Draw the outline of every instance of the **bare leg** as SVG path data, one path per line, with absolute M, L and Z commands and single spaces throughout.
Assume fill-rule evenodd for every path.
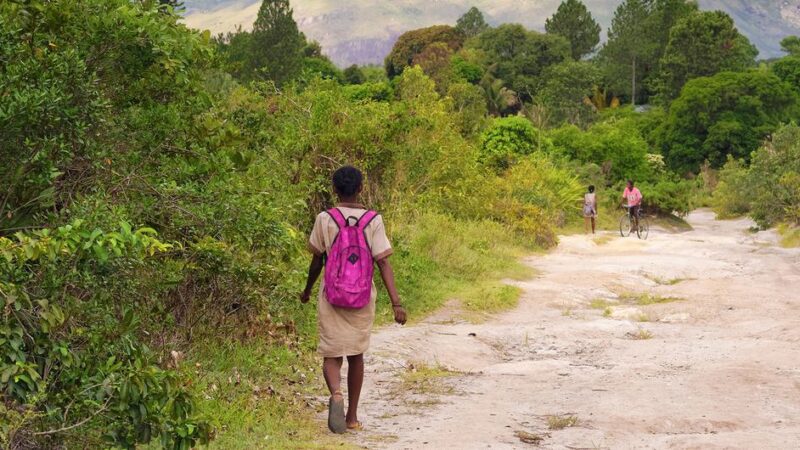
M 343 395 L 341 391 L 341 368 L 343 361 L 342 357 L 331 358 L 325 357 L 323 364 L 323 373 L 331 395 L 329 402 L 328 419 L 328 427 L 332 432 L 340 434 L 346 432 L 347 426 L 344 408 L 344 404 Z
M 332 396 L 333 395 L 338 392 L 341 396 L 341 367 L 343 363 L 343 357 L 333 358 L 325 357 L 323 364 L 323 374 L 328 388 Z
M 592 234 L 595 234 L 596 222 L 596 220 L 594 216 L 591 217 L 591 222 Z
M 358 424 L 357 413 L 358 405 L 364 377 L 364 367 L 363 354 L 348 356 L 348 396 L 349 400 L 346 421 L 349 427 Z
M 590 218 L 585 216 L 584 219 L 584 226 L 585 234 L 588 234 L 589 230 L 589 224 Z

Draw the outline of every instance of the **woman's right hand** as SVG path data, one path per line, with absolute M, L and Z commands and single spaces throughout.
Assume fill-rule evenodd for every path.
M 407 320 L 406 310 L 400 305 L 393 305 L 392 307 L 394 315 L 395 322 L 401 325 L 405 324 Z

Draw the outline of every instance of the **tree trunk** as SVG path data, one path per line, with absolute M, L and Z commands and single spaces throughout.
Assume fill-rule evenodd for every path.
M 634 55 L 632 62 L 632 86 L 631 101 L 633 106 L 637 105 L 636 104 L 636 58 Z

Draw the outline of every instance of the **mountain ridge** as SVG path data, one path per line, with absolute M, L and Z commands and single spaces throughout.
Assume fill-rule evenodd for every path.
M 477 6 L 485 15 L 489 24 L 520 23 L 531 29 L 543 31 L 545 19 L 552 15 L 561 0 L 350 0 L 346 3 L 336 0 L 292 0 L 291 4 L 299 27 L 309 38 L 319 41 L 325 53 L 340 67 L 356 64 L 381 64 L 399 35 L 408 30 L 436 24 L 454 24 L 459 16 L 473 6 Z M 784 36 L 800 33 L 800 0 L 699 0 L 701 9 L 726 11 L 736 22 L 737 26 L 760 50 L 759 58 L 771 58 L 782 55 L 779 43 Z M 262 0 L 186 0 L 185 22 L 191 27 L 211 30 L 214 34 L 232 31 L 239 26 L 246 30 L 251 28 Z M 587 6 L 603 28 L 603 39 L 619 0 L 584 0 Z

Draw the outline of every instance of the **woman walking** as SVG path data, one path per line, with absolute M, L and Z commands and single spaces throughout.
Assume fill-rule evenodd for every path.
M 313 254 L 306 286 L 300 298 L 303 303 L 308 303 L 314 285 L 324 269 L 324 277 L 317 302 L 319 341 L 319 352 L 323 358 L 323 374 L 330 392 L 328 426 L 333 433 L 344 433 L 347 429 L 356 430 L 361 428 L 357 412 L 364 374 L 364 352 L 368 349 L 375 312 L 376 288 L 373 282 L 373 270 L 376 265 L 387 290 L 396 322 L 404 325 L 406 321 L 406 313 L 400 302 L 389 257 L 392 251 L 381 216 L 358 203 L 359 195 L 362 191 L 362 172 L 351 166 L 344 166 L 333 174 L 333 185 L 339 201 L 337 206 L 318 215 L 309 240 L 309 247 Z M 342 391 L 341 368 L 346 357 L 348 363 L 347 378 L 348 407 L 345 414 L 344 397 Z
M 588 186 L 588 191 L 584 196 L 583 214 L 585 223 L 585 233 L 589 234 L 589 226 L 591 223 L 591 230 L 592 234 L 595 234 L 597 211 L 597 200 L 594 185 Z

